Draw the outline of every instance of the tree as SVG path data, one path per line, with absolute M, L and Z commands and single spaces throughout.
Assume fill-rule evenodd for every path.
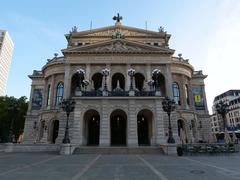
M 0 142 L 7 142 L 8 138 L 9 130 L 12 118 L 14 118 L 13 127 L 13 132 L 15 139 L 16 142 L 19 136 L 19 135 L 23 133 L 24 126 L 25 120 L 25 116 L 27 111 L 28 105 L 27 98 L 24 96 L 23 96 L 19 98 L 5 96 L 1 96 L 0 99 Z M 12 113 L 9 109 L 10 105 L 14 102 L 15 102 L 18 104 L 19 110 L 17 113 L 18 114 L 12 114 Z

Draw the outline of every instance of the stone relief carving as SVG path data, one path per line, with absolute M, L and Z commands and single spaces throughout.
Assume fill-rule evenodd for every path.
M 109 45 L 95 48 L 94 51 L 98 51 L 102 52 L 104 51 L 119 52 L 124 52 L 137 51 L 139 51 L 137 52 L 142 51 L 142 49 L 138 47 L 132 47 L 134 46 L 125 45 L 127 44 L 119 41 L 118 41 L 116 42 L 115 42 Z

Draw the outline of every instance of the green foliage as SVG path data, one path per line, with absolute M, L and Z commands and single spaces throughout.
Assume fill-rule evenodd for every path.
M 24 96 L 23 96 L 19 98 L 4 96 L 0 96 L 0 141 L 3 142 L 7 142 L 9 129 L 10 128 L 11 120 L 14 119 L 13 126 L 13 133 L 16 141 L 21 133 L 23 133 L 25 118 L 28 106 L 27 98 Z M 15 102 L 18 104 L 19 110 L 14 115 L 9 109 L 10 105 L 14 102 Z

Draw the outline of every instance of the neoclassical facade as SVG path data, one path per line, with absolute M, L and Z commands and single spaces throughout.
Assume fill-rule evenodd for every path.
M 62 99 L 72 98 L 75 102 L 75 108 L 69 118 L 69 129 L 71 144 L 83 146 L 91 145 L 100 146 L 137 146 L 146 145 L 153 146 L 166 143 L 168 136 L 168 115 L 162 108 L 162 101 L 167 96 L 175 100 L 176 110 L 172 112 L 171 119 L 173 134 L 176 142 L 180 142 L 180 131 L 184 132 L 188 142 L 195 142 L 209 139 L 210 125 L 205 93 L 204 80 L 207 76 L 202 74 L 202 71 L 195 71 L 189 61 L 181 56 L 173 57 L 174 50 L 169 47 L 170 34 L 166 33 L 162 27 L 158 32 L 140 29 L 123 25 L 118 21 L 112 26 L 79 32 L 75 26 L 65 37 L 68 43 L 67 48 L 61 50 L 64 56 L 60 57 L 56 54 L 44 65 L 41 71 L 34 71 L 30 77 L 32 82 L 29 106 L 25 124 L 24 137 L 24 143 L 52 143 L 61 144 L 64 136 L 66 121 L 66 114 L 59 105 Z

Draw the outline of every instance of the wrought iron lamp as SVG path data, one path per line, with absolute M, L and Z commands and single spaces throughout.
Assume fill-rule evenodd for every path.
M 133 78 L 135 74 L 135 70 L 132 68 L 131 67 L 128 71 L 128 75 L 130 76 L 130 91 L 131 91 L 135 90 L 133 88 Z
M 81 92 L 81 88 L 83 81 L 85 73 L 86 72 L 82 69 L 78 69 L 80 70 L 77 70 L 77 74 L 78 74 L 80 79 L 79 84 L 79 89 Z M 83 78 L 82 79 L 82 77 L 83 77 Z
M 68 124 L 69 118 L 70 113 L 73 112 L 73 111 L 75 107 L 75 101 L 70 98 L 68 99 L 63 99 L 62 103 L 61 103 L 63 111 L 65 111 L 67 116 L 67 120 L 65 130 L 64 138 L 62 142 L 65 144 L 69 144 L 70 143 L 69 132 L 69 128 Z
M 102 73 L 105 79 L 103 80 L 105 80 L 104 85 L 104 89 L 102 90 L 107 91 L 108 91 L 107 84 L 107 77 L 110 73 L 110 70 L 106 68 L 102 70 Z
M 156 91 L 160 91 L 159 80 L 159 76 L 161 71 L 158 69 L 154 69 L 152 72 L 153 78 L 154 76 L 155 84 Z
M 162 105 L 162 107 L 164 111 L 168 114 L 168 138 L 167 142 L 170 143 L 175 143 L 175 139 L 174 141 L 172 130 L 170 117 L 171 113 L 171 112 L 175 110 L 175 104 L 174 100 L 172 100 L 168 97 L 167 97 L 163 100 Z

